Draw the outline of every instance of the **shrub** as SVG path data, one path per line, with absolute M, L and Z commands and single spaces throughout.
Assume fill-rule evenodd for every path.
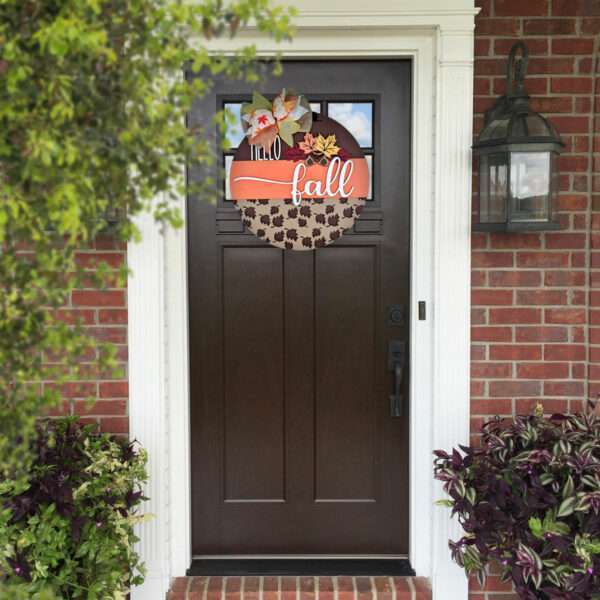
M 141 484 L 146 480 L 146 453 L 131 443 L 96 432 L 94 425 L 83 426 L 74 418 L 40 422 L 33 450 L 33 466 L 27 479 L 6 480 L 0 483 L 0 573 L 5 573 L 5 583 L 17 585 L 32 597 L 44 590 L 50 590 L 60 598 L 69 599 L 124 598 L 129 586 L 142 581 L 142 566 L 132 545 L 137 541 L 132 526 L 143 517 L 135 515 L 135 508 L 142 500 Z
M 600 597 L 600 418 L 593 415 L 580 414 L 572 416 L 555 415 L 548 419 L 537 416 L 522 416 L 507 422 L 497 418 L 483 426 L 482 447 L 461 447 L 450 453 L 435 451 L 435 477 L 444 483 L 444 489 L 451 498 L 439 502 L 452 508 L 452 513 L 457 515 L 465 533 L 461 539 L 449 543 L 453 558 L 468 574 L 475 573 L 483 585 L 486 567 L 492 560 L 500 563 L 503 581 L 512 580 L 520 597 L 533 600 L 548 599 L 582 600 Z

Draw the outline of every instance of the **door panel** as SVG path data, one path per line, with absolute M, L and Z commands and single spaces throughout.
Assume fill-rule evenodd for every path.
M 394 340 L 408 341 L 410 217 L 410 61 L 286 61 L 283 77 L 268 80 L 260 91 L 273 95 L 285 86 L 306 94 L 316 110 L 340 120 L 354 133 L 372 164 L 372 194 L 354 228 L 328 247 L 306 252 L 283 251 L 269 246 L 245 230 L 236 207 L 225 196 L 214 205 L 192 197 L 188 204 L 193 554 L 407 554 L 408 537 L 408 397 L 402 417 L 391 417 L 389 398 L 395 381 L 388 367 L 388 342 Z M 238 82 L 222 82 L 194 106 L 189 124 L 208 122 L 215 110 L 229 104 L 234 109 L 251 96 L 252 89 Z M 387 317 L 391 305 L 404 306 L 405 318 L 401 324 L 390 324 Z M 191 169 L 188 176 L 192 180 L 206 175 Z M 408 376 L 404 377 L 402 391 L 408 395 Z

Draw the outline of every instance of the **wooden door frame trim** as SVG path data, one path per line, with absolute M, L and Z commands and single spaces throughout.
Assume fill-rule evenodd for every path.
M 398 9 L 387 9 L 388 0 L 372 0 L 373 10 L 351 10 L 358 0 L 330 0 L 326 11 L 306 10 L 296 19 L 297 33 L 293 43 L 282 48 L 258 35 L 251 27 L 232 42 L 223 43 L 220 49 L 255 42 L 265 56 L 281 49 L 288 57 L 361 58 L 407 57 L 413 60 L 412 205 L 411 284 L 411 353 L 410 560 L 418 575 L 432 579 L 434 599 L 467 600 L 467 580 L 450 559 L 446 540 L 459 534 L 457 524 L 449 519 L 447 510 L 432 505 L 441 494 L 439 486 L 432 480 L 431 451 L 469 441 L 470 261 L 472 100 L 474 9 L 468 0 L 419 0 L 397 0 Z M 149 572 L 145 584 L 133 590 L 133 600 L 163 600 L 172 576 L 183 576 L 191 561 L 187 252 L 186 229 L 162 232 L 147 215 L 138 219 L 143 241 L 128 246 L 128 261 L 133 273 L 128 282 L 129 328 L 130 433 L 148 449 L 150 455 L 147 511 L 156 517 L 140 526 L 139 550 Z M 427 320 L 417 321 L 417 301 L 427 301 Z M 295 5 L 309 5 L 314 0 L 303 0 Z

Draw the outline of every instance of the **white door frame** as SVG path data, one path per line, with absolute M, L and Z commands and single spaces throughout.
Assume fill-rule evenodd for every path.
M 472 100 L 474 7 L 472 0 L 370 0 L 368 11 L 358 8 L 358 0 L 329 0 L 326 11 L 318 9 L 321 0 L 299 0 L 294 42 L 280 47 L 251 28 L 219 46 L 220 51 L 254 42 L 264 56 L 281 50 L 288 57 L 359 58 L 409 57 L 413 62 L 411 311 L 410 512 L 410 560 L 418 575 L 431 578 L 435 600 L 467 600 L 467 580 L 450 559 L 447 540 L 460 534 L 456 524 L 449 519 L 448 511 L 433 504 L 443 494 L 432 478 L 432 450 L 469 442 L 470 259 Z M 129 339 L 130 433 L 150 451 L 147 511 L 155 517 L 139 527 L 139 550 L 148 570 L 145 584 L 133 591 L 133 600 L 164 600 L 171 577 L 184 576 L 191 559 L 187 282 L 187 246 L 185 229 L 162 232 L 147 214 L 138 220 L 143 241 L 128 246 L 128 261 L 133 273 L 129 280 Z M 427 319 L 417 320 L 417 302 L 427 302 Z

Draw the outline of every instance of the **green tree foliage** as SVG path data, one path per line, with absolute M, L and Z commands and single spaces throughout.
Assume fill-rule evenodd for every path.
M 185 116 L 193 99 L 205 94 L 216 74 L 256 81 L 258 76 L 254 48 L 246 46 L 230 57 L 209 53 L 208 38 L 231 35 L 249 23 L 280 41 L 290 37 L 290 10 L 271 6 L 268 0 L 202 0 L 185 2 L 176 0 L 0 0 L 0 478 L 26 465 L 26 452 L 36 416 L 59 400 L 59 388 L 41 388 L 37 382 L 81 378 L 77 370 L 77 357 L 93 346 L 100 371 L 111 366 L 111 349 L 95 345 L 78 324 L 65 324 L 56 311 L 66 302 L 72 290 L 91 277 L 76 264 L 75 249 L 92 245 L 97 235 L 109 226 L 109 214 L 121 215 L 112 230 L 117 239 L 128 240 L 137 236 L 132 219 L 142 211 L 150 211 L 162 224 L 179 225 L 181 220 L 174 200 L 179 192 L 185 163 L 209 164 L 213 160 L 208 132 L 186 129 Z M 96 286 L 127 274 L 100 268 L 93 278 Z M 189 83 L 181 76 L 185 64 L 204 75 Z

